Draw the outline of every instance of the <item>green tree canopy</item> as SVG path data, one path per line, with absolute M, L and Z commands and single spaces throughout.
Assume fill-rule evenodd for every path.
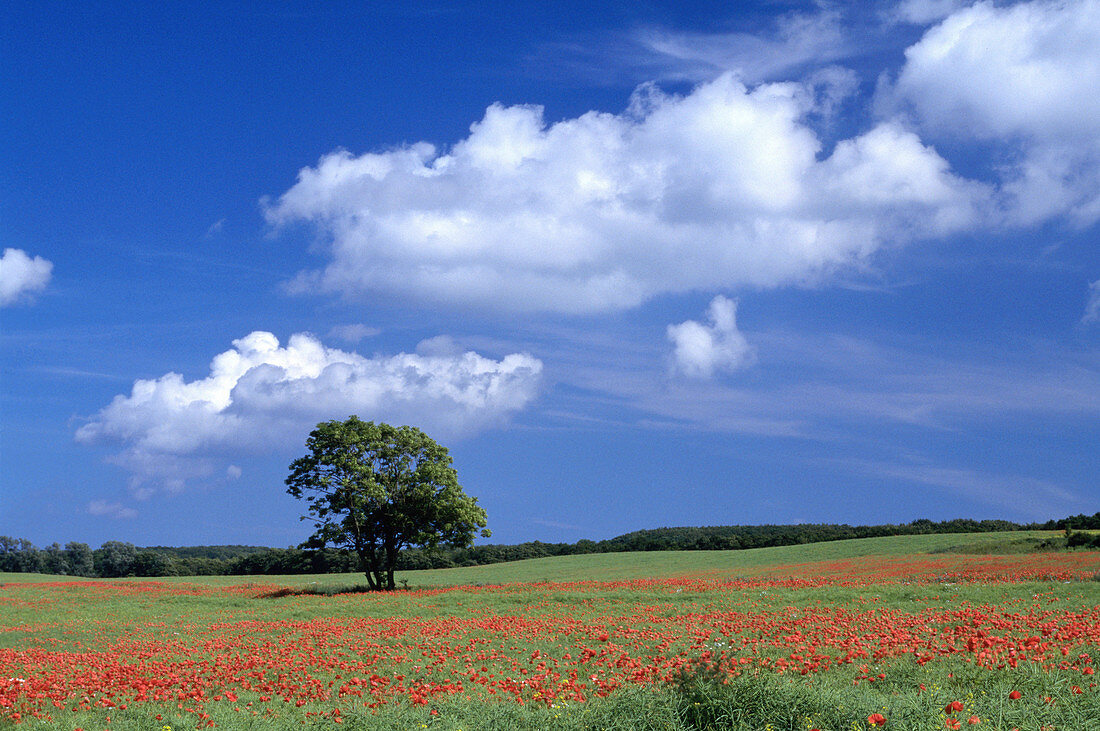
M 131 575 L 136 552 L 136 548 L 131 542 L 107 541 L 93 552 L 95 572 L 98 576 L 111 578 Z
M 469 546 L 479 528 L 481 536 L 488 536 L 486 512 L 462 491 L 448 451 L 417 428 L 362 421 L 353 415 L 346 420 L 320 423 L 309 435 L 306 445 L 309 454 L 291 463 L 287 483 L 289 494 L 308 501 L 310 518 L 316 523 L 317 531 L 303 546 L 322 547 L 328 543 L 353 550 L 373 590 L 394 589 L 394 569 L 400 550 L 413 546 L 433 547 L 442 544 L 460 547 Z
M 93 553 L 88 544 L 72 541 L 67 543 L 65 547 L 66 573 L 76 576 L 92 576 L 94 572 L 94 562 Z

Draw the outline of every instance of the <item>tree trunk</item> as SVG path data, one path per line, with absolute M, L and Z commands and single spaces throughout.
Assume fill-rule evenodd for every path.
M 391 591 L 395 589 L 394 574 L 398 551 L 398 545 L 395 539 L 391 538 L 385 543 L 384 549 L 385 553 L 386 588 Z
M 371 591 L 378 591 L 382 589 L 381 580 L 381 576 L 377 566 L 377 556 L 376 552 L 372 546 L 369 550 L 364 547 L 360 547 L 358 551 L 360 562 L 360 568 L 364 573 L 367 579 L 368 586 Z
M 360 568 L 364 571 L 370 590 L 375 591 L 391 591 L 395 589 L 395 581 L 394 577 L 398 548 L 397 542 L 391 540 L 380 546 L 363 547 L 358 550 L 360 561 Z

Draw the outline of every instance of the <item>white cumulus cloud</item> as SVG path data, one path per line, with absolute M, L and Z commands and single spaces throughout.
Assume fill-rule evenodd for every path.
M 728 73 L 682 96 L 668 95 L 649 85 L 640 88 L 623 114 L 591 112 L 548 125 L 540 107 L 492 105 L 466 138 L 444 152 L 426 142 L 358 156 L 339 150 L 299 173 L 297 184 L 266 206 L 266 217 L 275 228 L 306 221 L 327 240 L 330 261 L 322 271 L 300 273 L 296 288 L 345 293 L 381 292 L 422 301 L 515 310 L 581 313 L 627 309 L 662 293 L 813 282 L 840 268 L 862 265 L 881 245 L 940 235 L 972 224 L 985 189 L 953 175 L 944 159 L 901 126 L 887 122 L 839 145 L 822 160 L 822 144 L 806 118 L 827 103 L 814 84 L 778 83 L 748 87 Z
M 44 289 L 50 280 L 53 266 L 51 262 L 39 256 L 31 257 L 23 250 L 7 247 L 0 258 L 0 306 L 6 306 L 14 303 L 27 295 Z
M 535 398 L 543 363 L 529 355 L 515 352 L 497 361 L 469 351 L 440 354 L 405 353 L 371 358 L 327 347 L 310 334 L 292 334 L 284 348 L 272 333 L 257 331 L 233 342 L 233 347 L 212 359 L 209 376 L 189 382 L 175 372 L 153 380 L 136 380 L 129 395 L 119 395 L 75 433 L 78 441 L 86 443 L 117 443 L 125 448 L 112 459 L 133 472 L 132 486 L 141 497 L 150 494 L 148 483 L 179 490 L 187 479 L 208 476 L 221 469 L 230 477 L 240 475 L 231 458 L 243 451 L 255 453 L 300 445 L 311 428 L 320 421 L 357 414 L 363 419 L 415 425 L 437 438 L 458 438 L 501 423 Z
M 674 371 L 695 378 L 710 378 L 717 372 L 733 371 L 751 363 L 755 355 L 755 350 L 737 328 L 736 319 L 737 301 L 719 295 L 712 300 L 707 311 L 708 324 L 690 320 L 667 327 L 667 336 L 673 344 L 672 363 Z
M 1094 0 L 1036 1 L 1001 7 L 985 1 L 952 13 L 909 49 L 894 90 L 897 100 L 910 106 L 923 127 L 935 135 L 1006 144 L 1001 167 L 1007 204 L 1016 222 L 1026 224 L 1065 214 L 1083 226 L 1100 219 L 1100 76 L 1100 2 Z

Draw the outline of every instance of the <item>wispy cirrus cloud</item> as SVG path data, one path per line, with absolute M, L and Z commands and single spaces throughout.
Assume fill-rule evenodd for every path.
M 930 487 L 966 499 L 1003 509 L 1038 520 L 1048 517 L 1052 513 L 1067 514 L 1088 508 L 1088 501 L 1053 482 L 1021 475 L 993 474 L 974 469 L 947 467 L 933 464 L 895 461 L 845 460 L 838 462 L 842 467 L 876 479 L 902 482 Z
M 754 33 L 742 32 L 686 32 L 654 27 L 638 29 L 630 36 L 639 48 L 639 55 L 651 68 L 659 69 L 658 78 L 681 78 L 696 81 L 708 80 L 724 72 L 732 72 L 747 82 L 753 83 L 798 77 L 806 67 L 828 65 L 853 55 L 860 47 L 851 36 L 841 13 L 835 9 L 825 9 L 815 12 L 793 13 L 777 17 L 772 26 Z
M 1100 280 L 1092 282 L 1089 286 L 1089 294 L 1084 313 L 1081 319 L 1081 324 L 1088 324 L 1100 321 Z
M 329 338 L 335 338 L 350 343 L 357 343 L 363 339 L 377 336 L 382 332 L 381 328 L 369 326 L 359 323 L 338 325 L 331 328 L 329 332 Z
M 938 21 L 967 6 L 966 0 L 903 0 L 886 13 L 887 17 L 892 20 L 919 25 L 924 25 Z
M 570 402 L 569 408 L 578 411 L 578 423 L 598 411 L 590 406 L 596 393 L 611 403 L 630 405 L 632 415 L 624 423 L 649 423 L 710 431 L 816 440 L 849 439 L 852 425 L 905 426 L 933 433 L 968 432 L 1002 428 L 1007 421 L 1048 418 L 1085 424 L 1100 418 L 1100 354 L 1093 351 L 1062 352 L 1046 343 L 1004 354 L 994 362 L 983 352 L 936 355 L 934 344 L 914 342 L 908 347 L 837 334 L 754 330 L 743 334 L 754 348 L 757 365 L 751 379 L 667 379 L 656 366 L 666 354 L 658 344 L 628 349 L 622 337 L 574 334 L 575 349 L 559 349 L 554 376 L 587 396 Z
M 532 73 L 551 67 L 557 76 L 570 75 L 601 84 L 621 84 L 624 78 L 644 81 L 701 83 L 709 81 L 726 72 L 733 73 L 748 84 L 796 79 L 827 66 L 840 64 L 863 55 L 884 41 L 884 35 L 872 32 L 883 24 L 876 14 L 853 13 L 836 4 L 809 10 L 754 17 L 731 13 L 729 18 L 718 17 L 701 30 L 645 22 L 624 30 L 579 37 L 542 47 L 529 61 Z
M 127 507 L 117 502 L 109 502 L 105 500 L 96 500 L 88 503 L 86 508 L 89 515 L 107 517 L 115 519 L 132 519 L 137 517 L 138 513 L 135 509 Z

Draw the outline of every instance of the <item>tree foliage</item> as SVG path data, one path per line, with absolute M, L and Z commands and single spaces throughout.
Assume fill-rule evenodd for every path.
M 96 576 L 112 578 L 133 575 L 134 563 L 136 555 L 136 548 L 131 542 L 107 541 L 92 553 Z
M 94 559 L 93 552 L 88 544 L 74 541 L 70 541 L 65 546 L 64 552 L 66 558 L 67 574 L 77 576 L 94 576 Z
M 358 558 L 372 590 L 394 589 L 394 569 L 401 550 L 408 547 L 469 546 L 479 528 L 482 536 L 488 536 L 485 511 L 461 489 L 448 451 L 417 428 L 362 421 L 353 415 L 346 420 L 322 422 L 310 433 L 306 445 L 309 454 L 292 462 L 286 484 L 291 495 L 307 500 L 309 513 L 318 529 L 305 545 L 318 548 L 330 544 L 351 550 Z

